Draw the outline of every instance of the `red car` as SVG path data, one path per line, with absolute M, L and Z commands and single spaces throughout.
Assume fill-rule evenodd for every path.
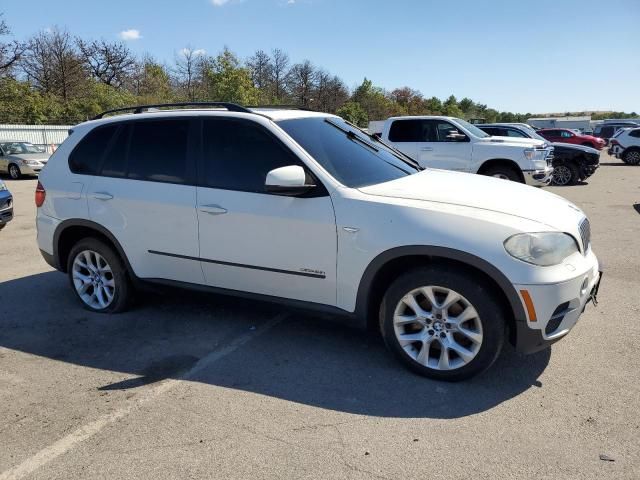
M 582 134 L 577 131 L 566 129 L 559 129 L 542 129 L 537 131 L 538 134 L 551 142 L 555 142 L 575 144 L 586 146 L 600 150 L 606 145 L 606 141 L 601 138 Z

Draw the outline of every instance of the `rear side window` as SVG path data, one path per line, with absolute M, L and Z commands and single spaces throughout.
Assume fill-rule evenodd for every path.
M 268 172 L 279 167 L 302 164 L 292 152 L 277 139 L 259 125 L 249 121 L 234 119 L 203 119 L 203 180 L 204 186 L 229 190 L 265 193 L 265 181 Z
M 506 135 L 510 137 L 525 138 L 527 138 L 526 135 L 519 131 L 514 129 L 506 129 Z
M 425 120 L 396 120 L 391 125 L 389 133 L 389 140 L 392 142 L 425 142 Z
M 98 127 L 91 131 L 82 139 L 69 156 L 69 166 L 71 171 L 76 174 L 95 175 L 99 170 L 102 158 L 108 147 L 112 137 L 118 128 L 117 125 L 108 125 L 103 127 Z
M 629 136 L 637 138 L 640 138 L 640 129 L 634 129 L 636 130 L 632 130 L 629 134 Z
M 130 143 L 127 168 L 127 178 L 141 180 L 176 183 L 187 183 L 187 149 L 189 126 L 189 121 L 181 119 L 173 120 L 145 121 L 134 122 Z

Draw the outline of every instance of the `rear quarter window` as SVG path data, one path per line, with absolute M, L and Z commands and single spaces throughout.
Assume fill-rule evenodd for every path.
M 98 173 L 103 156 L 106 151 L 113 136 L 117 129 L 117 125 L 108 125 L 95 128 L 86 135 L 83 138 L 74 149 L 69 157 L 69 167 L 72 172 L 77 174 L 94 175 Z

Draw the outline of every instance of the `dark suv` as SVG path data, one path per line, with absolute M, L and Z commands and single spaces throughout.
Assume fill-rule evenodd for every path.
M 599 162 L 600 152 L 596 149 L 585 146 L 562 143 L 552 143 L 553 149 L 553 159 L 552 164 L 554 168 L 552 183 L 555 185 L 571 185 L 583 180 L 593 175 L 599 166 Z M 484 124 L 476 126 L 492 136 L 533 138 L 540 139 L 544 139 L 534 129 L 519 125 L 509 124 Z

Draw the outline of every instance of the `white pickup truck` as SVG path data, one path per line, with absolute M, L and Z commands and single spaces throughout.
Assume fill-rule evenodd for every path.
M 543 186 L 550 183 L 553 170 L 552 164 L 553 148 L 546 142 L 535 139 L 511 137 L 493 137 L 466 121 L 452 117 L 438 116 L 410 116 L 406 117 L 391 117 L 382 124 L 373 121 L 368 133 L 379 135 L 383 141 L 389 143 L 418 162 L 421 166 L 426 167 L 481 174 L 519 182 L 535 186 Z

